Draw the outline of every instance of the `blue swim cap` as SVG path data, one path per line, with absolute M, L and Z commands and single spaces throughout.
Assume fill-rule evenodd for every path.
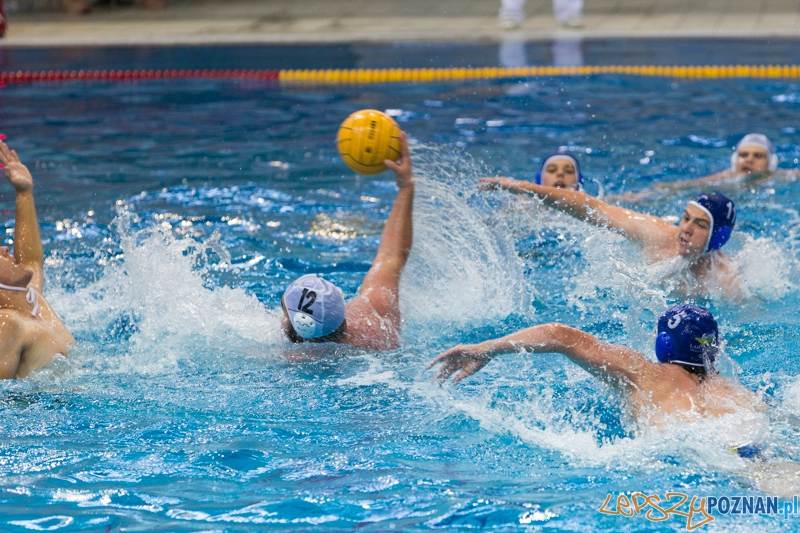
M 658 333 L 656 338 L 655 349 L 658 360 L 663 363 L 678 363 L 693 366 L 703 367 L 707 366 L 712 367 L 717 355 L 718 331 L 717 322 L 709 311 L 704 308 L 688 304 L 683 304 L 670 307 L 659 318 L 657 328 Z
M 573 162 L 577 175 L 576 190 L 580 190 L 582 187 L 584 182 L 584 178 L 580 170 L 579 164 L 576 158 L 567 152 L 560 151 L 551 154 L 545 159 L 539 171 L 535 177 L 535 184 L 542 185 L 542 173 L 549 162 L 554 159 L 565 158 Z
M 709 236 L 705 249 L 706 253 L 707 252 L 721 248 L 729 239 L 736 220 L 736 212 L 734 204 L 730 199 L 723 195 L 718 193 L 710 193 L 706 194 L 700 194 L 688 203 L 703 210 L 710 219 L 711 225 Z

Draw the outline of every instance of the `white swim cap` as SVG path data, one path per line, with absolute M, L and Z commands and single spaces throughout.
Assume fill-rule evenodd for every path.
M 333 284 L 314 274 L 308 274 L 297 279 L 287 288 L 283 296 L 283 302 L 289 315 L 289 319 L 297 334 L 304 339 L 312 339 L 322 337 L 334 332 L 340 327 L 345 318 L 345 301 L 341 290 Z
M 737 164 L 737 155 L 740 148 L 744 146 L 759 146 L 767 151 L 769 163 L 768 170 L 775 171 L 778 165 L 778 159 L 773 144 L 766 135 L 758 133 L 751 133 L 744 136 L 736 145 L 731 160 L 731 168 L 735 171 Z

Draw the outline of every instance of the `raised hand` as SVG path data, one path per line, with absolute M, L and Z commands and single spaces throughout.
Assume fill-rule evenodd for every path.
M 33 180 L 29 171 L 25 165 L 21 163 L 16 151 L 9 149 L 7 145 L 0 139 L 0 162 L 4 167 L 5 176 L 17 192 L 28 191 L 33 189 Z
M 394 171 L 396 176 L 396 182 L 399 189 L 413 184 L 413 179 L 412 166 L 407 136 L 402 130 L 400 133 L 401 156 L 400 163 L 389 160 L 384 160 L 384 163 L 387 168 Z

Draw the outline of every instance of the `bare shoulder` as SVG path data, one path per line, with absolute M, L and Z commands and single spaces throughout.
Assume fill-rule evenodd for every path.
M 717 374 L 707 379 L 705 383 L 706 392 L 714 397 L 713 399 L 720 403 L 720 407 L 724 407 L 724 403 L 729 403 L 729 407 L 734 407 L 763 410 L 766 407 L 762 400 L 754 393 L 735 381 Z
M 0 311 L 0 379 L 12 379 L 17 377 L 19 369 L 26 338 L 29 336 L 25 334 L 26 327 L 24 321 L 17 312 L 5 309 Z
M 8 309 L 0 309 L 0 343 L 7 334 L 13 334 L 17 333 L 24 328 L 24 321 L 19 312 Z
M 738 179 L 742 175 L 737 175 L 732 169 L 728 169 L 702 177 L 695 180 L 690 180 L 689 184 L 693 182 L 695 183 L 715 185 L 724 184 L 725 182 Z
M 392 295 L 375 295 L 371 298 L 362 293 L 348 303 L 346 310 L 347 331 L 345 342 L 354 346 L 369 349 L 380 350 L 395 349 L 399 344 L 400 313 L 396 306 L 382 305 L 387 298 L 391 299 Z M 373 291 L 382 291 L 379 287 Z

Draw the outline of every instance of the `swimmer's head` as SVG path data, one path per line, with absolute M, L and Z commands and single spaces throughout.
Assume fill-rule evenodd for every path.
M 342 333 L 346 327 L 345 316 L 345 301 L 341 290 L 333 284 L 314 274 L 307 274 L 294 281 L 285 291 L 282 300 L 282 306 L 285 314 L 283 327 L 290 340 L 297 342 L 304 340 L 320 341 L 325 340 L 333 340 L 333 334 Z
M 757 173 L 755 174 L 776 170 L 778 165 L 778 161 L 774 146 L 767 136 L 759 133 L 751 133 L 744 136 L 737 144 L 731 158 L 731 168 L 734 172 L 746 174 Z
M 0 283 L 9 286 L 23 288 L 27 287 L 31 280 L 34 273 L 32 268 L 26 264 L 22 263 L 17 263 L 14 257 L 7 246 L 0 246 Z
M 683 304 L 670 307 L 659 317 L 657 327 L 657 335 L 655 345 L 656 356 L 661 363 L 672 363 L 687 366 L 687 370 L 698 369 L 713 369 L 716 360 L 718 348 L 718 328 L 717 323 L 712 314 L 704 308 L 688 304 Z
M 535 183 L 540 185 L 577 190 L 581 189 L 584 179 L 581 173 L 577 159 L 567 152 L 556 152 L 545 159 L 541 168 L 535 178 Z
M 721 194 L 712 192 L 701 194 L 697 196 L 687 204 L 687 212 L 690 206 L 702 211 L 705 216 L 709 219 L 709 230 L 704 248 L 704 252 L 709 252 L 721 248 L 729 239 L 736 221 L 736 211 L 733 201 Z

